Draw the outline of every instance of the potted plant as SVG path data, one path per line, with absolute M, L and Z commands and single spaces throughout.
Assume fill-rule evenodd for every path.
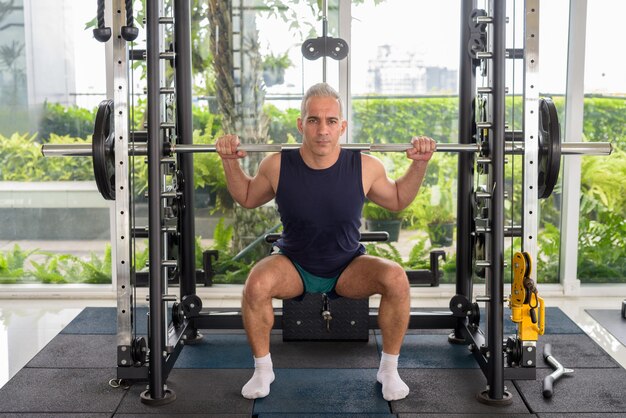
M 437 184 L 423 184 L 414 200 L 407 209 L 407 213 L 405 217 L 405 226 L 409 228 L 416 228 L 428 232 L 431 243 L 431 247 L 447 247 L 451 245 L 453 241 L 454 230 L 456 223 L 456 188 L 454 180 L 451 176 L 438 174 L 431 177 Z
M 366 229 L 370 231 L 385 231 L 389 233 L 389 241 L 393 242 L 398 241 L 401 226 L 404 215 L 404 211 L 394 212 L 381 207 L 370 201 L 367 201 L 364 206 L 362 214 L 365 220 Z
M 427 211 L 426 223 L 432 247 L 447 247 L 452 245 L 454 229 L 456 224 L 456 217 L 454 191 L 452 181 L 442 181 L 443 185 L 439 184 L 431 187 L 431 193 L 430 198 L 431 210 Z
M 288 56 L 288 52 L 284 52 L 283 54 L 275 55 L 271 53 L 264 58 L 263 63 L 263 78 L 266 86 L 270 87 L 274 85 L 279 85 L 284 83 L 284 71 L 291 66 L 292 62 Z

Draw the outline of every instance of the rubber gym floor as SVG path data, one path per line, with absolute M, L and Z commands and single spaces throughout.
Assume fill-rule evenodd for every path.
M 127 388 L 112 388 L 108 382 L 116 377 L 116 309 L 110 306 L 85 309 L 55 337 L 0 390 L 0 417 L 144 417 L 148 415 L 167 417 L 205 417 L 314 418 L 362 417 L 366 418 L 489 417 L 590 417 L 609 418 L 626 416 L 626 371 L 579 327 L 558 308 L 547 308 L 547 331 L 537 345 L 540 354 L 545 343 L 552 344 L 552 354 L 566 367 L 575 369 L 575 373 L 556 382 L 554 397 L 545 400 L 542 395 L 542 379 L 553 370 L 539 358 L 536 380 L 507 381 L 506 386 L 513 395 L 513 404 L 503 407 L 487 406 L 476 401 L 475 394 L 485 388 L 486 380 L 466 346 L 451 345 L 447 340 L 448 330 L 409 330 L 404 342 L 399 367 L 400 374 L 412 391 L 405 400 L 388 402 L 382 398 L 376 376 L 380 356 L 381 336 L 377 330 L 371 331 L 369 342 L 283 342 L 280 330 L 272 332 L 271 347 L 276 377 L 268 397 L 254 401 L 244 399 L 239 391 L 252 373 L 251 353 L 242 330 L 203 330 L 204 338 L 199 344 L 184 347 L 167 382 L 178 398 L 173 403 L 157 407 L 142 404 L 139 394 L 145 389 L 145 383 L 136 383 Z M 505 320 L 505 335 L 514 333 L 513 325 Z M 146 329 L 138 324 L 137 335 L 145 335 Z

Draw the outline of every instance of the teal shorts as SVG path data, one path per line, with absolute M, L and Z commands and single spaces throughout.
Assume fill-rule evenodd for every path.
M 305 293 L 329 293 L 334 292 L 335 287 L 339 278 L 339 275 L 330 278 L 320 277 L 309 272 L 302 268 L 299 264 L 292 260 L 290 260 L 298 271 L 303 284 Z M 274 246 L 271 253 L 272 255 L 279 254 L 283 254 L 279 247 Z

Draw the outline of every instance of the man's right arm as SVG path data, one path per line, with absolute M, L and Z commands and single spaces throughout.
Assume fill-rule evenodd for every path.
M 239 139 L 234 135 L 227 135 L 218 139 L 216 143 L 216 149 L 221 158 L 229 192 L 235 201 L 245 208 L 256 208 L 270 201 L 275 195 L 275 190 L 280 161 L 276 154 L 271 155 L 263 159 L 259 166 L 258 173 L 253 177 L 249 176 L 242 169 L 238 160 L 246 156 L 246 152 L 236 151 L 239 144 Z

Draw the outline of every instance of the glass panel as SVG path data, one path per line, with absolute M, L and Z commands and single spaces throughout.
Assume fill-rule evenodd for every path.
M 378 4 L 367 2 L 352 5 L 352 20 L 351 69 L 350 78 L 352 97 L 352 143 L 409 143 L 413 135 L 427 135 L 442 143 L 458 142 L 458 84 L 460 12 L 458 0 L 439 1 L 388 0 Z M 453 237 L 456 214 L 456 198 L 457 156 L 451 153 L 436 153 L 430 163 L 427 175 L 415 201 L 402 213 L 394 214 L 367 203 L 364 211 L 365 227 L 371 230 L 380 230 L 379 221 L 397 219 L 403 225 L 398 239 L 388 245 L 369 245 L 368 251 L 396 259 L 404 264 L 406 268 L 429 268 L 429 250 L 443 248 L 447 254 L 444 282 L 454 282 L 455 248 Z M 410 162 L 403 153 L 377 154 L 386 166 L 391 178 L 401 177 Z
M 310 85 L 323 80 L 323 66 L 326 65 L 326 81 L 338 88 L 338 62 L 332 59 L 307 60 L 300 51 L 303 41 L 322 36 L 322 14 L 316 2 L 289 0 L 271 3 L 255 0 L 232 1 L 230 28 L 220 27 L 221 33 L 233 33 L 232 68 L 219 56 L 215 56 L 212 65 L 214 89 L 217 99 L 217 106 L 199 104 L 196 114 L 205 120 L 220 121 L 217 129 L 205 130 L 197 141 L 213 142 L 220 133 L 236 133 L 243 143 L 280 143 L 301 141 L 296 122 L 299 115 L 302 94 Z M 209 195 L 208 202 L 217 202 L 217 207 L 210 203 L 197 211 L 200 216 L 206 215 L 198 230 L 202 249 L 216 249 L 221 252 L 216 268 L 215 283 L 243 283 L 252 264 L 269 252 L 269 245 L 262 243 L 265 233 L 279 231 L 280 224 L 273 201 L 256 210 L 245 209 L 233 204 L 227 192 L 221 163 L 217 155 L 196 155 L 194 161 L 196 173 L 203 173 L 196 177 L 196 186 Z M 337 37 L 338 1 L 330 1 L 327 14 L 329 36 Z M 251 152 L 243 162 L 245 170 L 252 175 L 257 171 L 260 160 L 266 155 Z M 232 91 L 234 113 L 227 114 L 223 107 Z M 236 75 L 231 85 L 222 75 L 231 71 Z M 205 197 L 198 201 L 199 206 L 208 201 Z
M 626 77 L 626 57 L 611 48 L 611 43 L 623 39 L 623 22 L 626 17 L 626 3 L 618 0 L 599 0 L 588 3 L 585 69 L 585 90 L 583 140 L 588 141 L 611 141 L 614 146 L 614 153 L 608 157 L 582 157 L 581 178 L 581 195 L 578 267 L 578 276 L 582 283 L 623 283 L 626 279 L 626 185 Z
M 551 98 L 557 108 L 561 139 L 564 132 L 565 91 L 566 87 L 567 63 L 569 12 L 569 0 L 556 0 L 541 3 L 540 15 L 539 48 L 540 61 L 539 66 L 540 98 Z M 562 182 L 564 174 L 561 169 L 557 183 L 551 195 L 546 199 L 541 199 L 539 206 L 540 211 L 538 244 L 536 265 L 537 269 L 537 282 L 542 283 L 557 283 L 559 279 L 559 271 L 561 215 L 561 208 Z M 563 29 L 554 31 L 555 27 Z
M 84 28 L 96 15 L 96 3 L 76 0 L 41 2 L 19 1 L 5 2 L 0 14 L 0 150 L 0 284 L 111 283 L 109 232 L 109 205 L 98 193 L 94 180 L 91 158 L 42 158 L 40 148 L 42 143 L 90 143 L 93 127 L 95 106 L 105 95 L 104 45 L 94 40 L 90 29 Z

